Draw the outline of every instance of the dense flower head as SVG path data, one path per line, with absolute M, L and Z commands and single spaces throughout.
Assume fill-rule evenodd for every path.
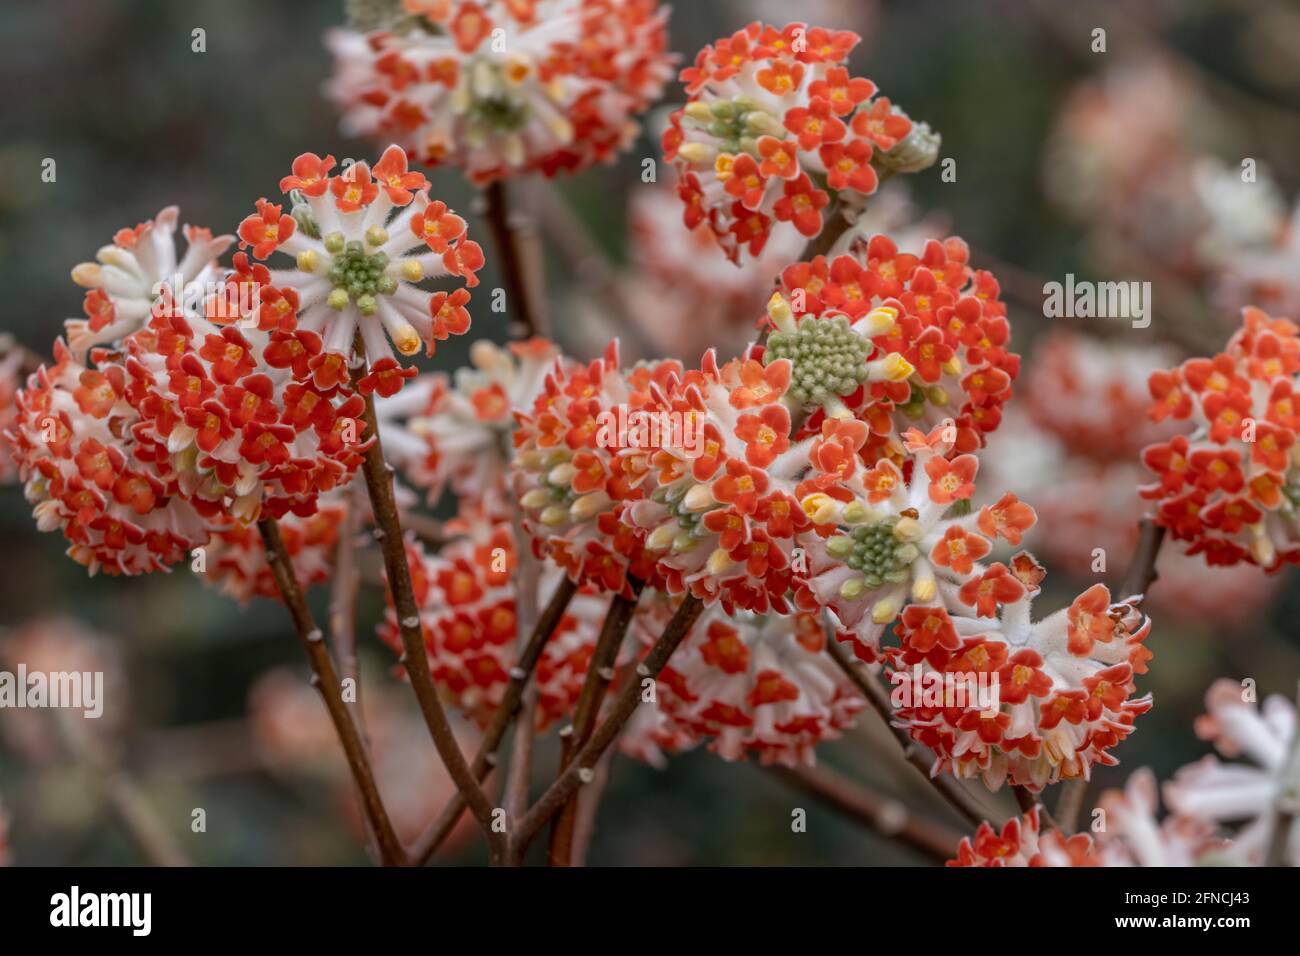
M 1133 731 L 1135 718 L 1151 707 L 1151 696 L 1135 697 L 1134 676 L 1145 673 L 1151 655 L 1144 645 L 1151 624 L 1132 602 L 1112 603 L 1107 586 L 1096 583 L 1065 608 L 1034 622 L 1031 606 L 1045 572 L 1029 554 L 1020 551 L 1008 564 L 973 565 L 962 583 L 941 581 L 932 600 L 903 608 L 897 632 L 901 646 L 884 651 L 895 692 L 895 722 L 937 755 L 936 767 L 960 778 L 981 777 L 992 790 L 1007 782 L 1035 790 L 1067 778 L 1089 779 L 1093 765 L 1117 763 L 1109 751 Z M 988 688 L 992 699 L 975 699 L 980 681 Z
M 688 591 L 710 604 L 718 600 L 728 612 L 737 607 L 757 612 L 790 610 L 787 595 L 792 583 L 795 535 L 810 525 L 799 505 L 799 481 L 810 466 L 808 454 L 813 438 L 793 444 L 791 412 L 782 401 L 789 387 L 790 363 L 782 362 L 763 367 L 757 360 L 743 356 L 719 367 L 710 351 L 698 368 L 654 395 L 653 411 L 671 421 L 689 423 L 694 442 L 667 440 L 648 455 L 637 449 L 619 456 L 647 470 L 643 494 L 623 504 L 625 519 L 645 536 L 645 550 L 653 555 L 666 589 L 675 594 Z
M 374 32 L 332 31 L 327 39 L 335 58 L 335 74 L 327 89 L 342 113 L 346 132 L 398 142 L 424 164 L 457 166 L 478 184 L 535 170 L 549 175 L 611 160 L 636 137 L 636 116 L 657 100 L 671 72 L 674 58 L 667 50 L 667 10 L 648 0 L 405 0 L 406 18 Z
M 794 394 L 810 413 L 806 426 L 816 430 L 824 418 L 852 414 L 872 426 L 864 458 L 890 457 L 900 464 L 904 454 L 898 434 L 912 426 L 927 430 L 944 421 L 956 426 L 955 454 L 975 452 L 998 425 L 1020 369 L 1020 357 L 1009 349 L 1010 329 L 996 279 L 988 272 L 969 267 L 969 250 L 962 239 L 926 240 L 920 254 L 901 252 L 889 237 L 878 235 L 854 243 L 849 254 L 794 264 L 783 271 L 777 296 L 768 306 L 771 331 L 763 357 L 766 362 L 789 357 L 793 362 Z
M 258 529 L 236 521 L 222 522 L 214 522 L 212 536 L 205 549 L 205 568 L 200 577 L 204 582 L 244 605 L 254 597 L 279 598 L 280 592 L 266 558 L 266 548 Z M 348 507 L 339 491 L 319 498 L 315 512 L 302 518 L 290 512 L 278 521 L 281 535 L 295 577 L 303 588 L 328 581 L 333 571 L 335 555 Z
M 431 556 L 417 543 L 408 542 L 407 550 L 431 672 L 443 695 L 477 723 L 486 726 L 505 692 L 518 651 L 517 590 L 515 580 L 517 561 L 511 520 L 481 512 L 463 512 L 458 520 L 448 524 L 448 532 L 463 534 Z M 574 597 L 546 645 L 534 674 L 538 690 L 537 727 L 543 729 L 569 712 L 577 701 L 608 601 L 594 594 L 580 593 Z M 392 600 L 379 630 L 380 638 L 401 654 L 402 644 Z M 540 576 L 536 601 L 545 603 L 561 575 L 550 565 Z
M 836 739 L 867 704 L 825 651 L 827 632 L 816 614 L 808 613 L 756 615 L 744 611 L 729 616 L 717 604 L 704 613 L 658 678 L 659 706 L 673 726 L 694 740 L 710 739 L 709 748 L 730 762 L 752 754 L 764 764 L 814 764 L 814 748 L 823 741 Z M 673 601 L 659 594 L 644 599 L 634 621 L 633 635 L 647 646 L 659 636 L 671 615 Z
M 454 276 L 473 288 L 485 259 L 479 244 L 467 238 L 465 221 L 429 194 L 429 185 L 423 174 L 408 169 L 407 155 L 399 146 L 389 146 L 373 167 L 361 160 L 335 171 L 336 159 L 307 152 L 297 157 L 279 186 L 291 202 L 275 204 L 263 198 L 239 226 L 240 247 L 249 253 L 238 271 L 262 289 L 257 315 L 244 318 L 264 331 L 295 328 L 318 335 L 323 345 L 307 362 L 316 385 L 324 390 L 348 382 L 355 337 L 359 334 L 369 368 L 355 386 L 365 393 L 393 394 L 415 370 L 402 368 L 394 353 L 412 357 L 423 345 L 430 356 L 439 340 L 468 332 L 467 289 L 431 292 L 420 286 L 425 280 Z M 261 263 L 277 252 L 294 258 L 291 267 L 271 270 Z
M 1279 794 L 1295 785 L 1295 738 L 1297 719 L 1295 704 L 1278 694 L 1256 703 L 1253 685 L 1248 692 L 1245 684 L 1221 678 L 1206 693 L 1206 714 L 1196 722 L 1197 735 L 1211 742 L 1226 761 L 1212 755 L 1181 769 L 1165 787 L 1165 801 L 1177 814 L 1198 820 L 1221 831 L 1231 827 L 1232 845 L 1225 852 L 1226 862 L 1238 865 L 1261 865 L 1265 860 L 1279 816 Z M 1300 866 L 1300 831 L 1292 825 L 1282 854 L 1286 865 Z
M 126 396 L 140 416 L 133 428 L 135 437 L 165 451 L 180 491 L 204 516 L 250 524 L 266 514 L 279 518 L 290 511 L 303 517 L 315 513 L 318 496 L 350 481 L 364 451 L 363 399 L 341 382 L 325 388 L 305 372 L 310 356 L 321 354 L 318 335 L 304 330 L 266 332 L 255 327 L 211 324 L 202 318 L 156 318 L 128 340 Z M 229 281 L 232 286 L 240 281 L 239 266 Z
M 179 258 L 174 237 L 179 219 L 179 207 L 169 206 L 160 211 L 155 218 L 116 232 L 111 243 L 98 250 L 95 261 L 81 263 L 72 270 L 72 279 L 87 290 L 82 304 L 85 317 L 65 321 L 65 334 L 69 348 L 77 359 L 84 362 L 89 349 L 99 345 L 117 345 L 159 315 L 195 316 L 204 314 L 212 288 L 225 272 L 216 260 L 236 241 L 233 235 L 213 236 L 210 229 L 186 225 L 182 230 L 188 246 Z
M 700 50 L 693 65 L 680 71 L 688 98 L 686 105 L 672 115 L 662 140 L 666 159 L 677 166 L 686 227 L 693 229 L 704 223 L 717 236 L 732 261 L 761 253 L 776 222 L 790 222 L 806 238 L 822 232 L 824 212 L 834 194 L 847 206 L 858 206 L 879 187 L 880 171 L 929 165 L 934 155 L 913 156 L 913 122 L 878 92 L 872 80 L 851 76 L 845 63 L 859 40 L 857 34 L 792 23 L 782 29 L 756 22 Z
M 1243 310 L 1243 325 L 1229 341 L 1225 350 L 1212 358 L 1192 358 L 1173 370 L 1154 372 L 1148 381 L 1152 399 L 1151 418 L 1190 423 L 1191 431 L 1147 447 L 1142 458 L 1157 480 L 1142 489 L 1143 496 L 1156 502 L 1156 518 L 1177 540 L 1189 542 L 1188 554 L 1203 554 L 1210 564 L 1255 563 L 1272 572 L 1288 562 L 1300 562 L 1300 445 L 1296 444 L 1300 423 L 1300 337 L 1294 324 L 1249 307 Z
M 519 425 L 513 435 L 515 453 L 510 466 L 511 486 L 522 508 L 524 528 L 532 538 L 535 552 L 556 561 L 575 581 L 631 595 L 628 574 L 651 584 L 658 580 L 656 561 L 643 550 L 646 532 L 626 520 L 623 509 L 647 493 L 652 447 L 626 444 L 633 436 L 619 431 L 618 422 L 651 406 L 652 398 L 682 374 L 682 364 L 671 360 L 624 370 L 619 367 L 617 342 L 613 342 L 602 357 L 582 367 L 556 360 L 530 410 L 517 414 Z
M 544 339 L 534 339 L 502 348 L 485 339 L 474 342 L 470 349 L 470 365 L 457 369 L 451 377 L 439 372 L 420 376 L 396 394 L 378 399 L 375 405 L 386 456 L 413 485 L 425 491 L 430 502 L 437 502 L 445 490 L 495 512 L 508 504 L 507 467 L 517 412 L 531 409 L 548 375 L 561 359 L 557 347 Z
M 39 530 L 60 530 L 69 542 L 68 554 L 92 573 L 137 574 L 162 569 L 184 559 L 191 548 L 204 544 L 208 535 L 203 518 L 182 496 L 167 448 L 142 427 L 139 413 L 127 400 L 128 374 L 116 356 L 94 350 L 89 367 L 76 359 L 61 338 L 54 344 L 54 364 L 37 370 L 15 397 L 16 419 L 8 436 L 28 500 L 33 506 Z
M 890 459 L 867 466 L 855 453 L 865 442 L 867 427 L 858 420 L 827 419 L 813 458 L 817 468 L 804 480 L 800 506 L 810 519 L 815 533 L 804 536 L 808 567 L 800 582 L 799 605 L 808 609 L 827 608 L 833 613 L 841 639 L 851 640 L 858 658 L 875 662 L 883 633 L 909 601 L 933 603 L 944 590 L 958 589 L 987 570 L 981 560 L 991 552 L 995 538 L 1017 544 L 1036 519 L 1033 509 L 1010 494 L 976 513 L 968 510 L 979 462 L 972 454 L 947 457 L 956 434 L 952 426 L 938 426 L 927 436 L 913 429 L 905 435 L 911 481 Z M 1014 579 L 1008 578 L 1004 588 L 1015 587 Z

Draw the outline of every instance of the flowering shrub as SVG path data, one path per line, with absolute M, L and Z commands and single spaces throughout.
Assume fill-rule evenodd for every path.
M 459 166 L 477 184 L 533 170 L 552 175 L 610 160 L 636 136 L 635 117 L 657 99 L 671 70 L 672 56 L 666 52 L 667 8 L 657 8 L 655 0 L 405 0 L 405 19 L 375 32 L 335 31 L 328 36 L 336 71 L 328 87 L 349 133 L 396 141 L 425 164 Z

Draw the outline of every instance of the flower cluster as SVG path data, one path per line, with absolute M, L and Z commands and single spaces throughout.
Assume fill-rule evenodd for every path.
M 518 651 L 517 591 L 514 580 L 518 560 L 510 519 L 464 510 L 459 520 L 449 523 L 447 531 L 465 533 L 431 556 L 418 543 L 408 543 L 407 551 L 431 672 L 442 693 L 476 723 L 486 726 L 505 692 Z M 593 594 L 576 594 L 545 646 L 534 676 L 538 692 L 537 725 L 540 730 L 569 713 L 577 700 L 607 603 Z M 402 652 L 400 630 L 391 601 L 378 635 L 398 653 Z M 555 587 L 558 573 L 543 573 L 536 600 L 544 602 Z
M 619 433 L 618 422 L 647 409 L 682 372 L 681 364 L 673 361 L 621 370 L 615 341 L 602 357 L 585 366 L 567 366 L 557 358 L 530 410 L 518 413 L 519 427 L 514 433 L 515 453 L 510 465 L 512 489 L 523 508 L 525 526 L 539 555 L 549 556 L 576 581 L 631 596 L 628 574 L 648 583 L 655 580 L 656 563 L 643 549 L 645 531 L 628 524 L 622 514 L 628 503 L 643 497 L 653 448 L 627 444 L 631 435 Z
M 926 241 L 920 255 L 900 251 L 892 240 L 881 234 L 855 243 L 849 254 L 792 265 L 781 274 L 780 292 L 789 306 L 768 312 L 773 328 L 763 360 L 789 357 L 794 363 L 794 395 L 811 414 L 806 425 L 816 429 L 823 418 L 853 414 L 872 426 L 865 457 L 903 459 L 898 433 L 913 426 L 928 430 L 942 422 L 956 427 L 955 453 L 976 452 L 1001 422 L 1001 411 L 1020 369 L 1020 357 L 1009 350 L 1010 329 L 994 275 L 970 267 L 967 243 L 957 237 Z
M 163 569 L 185 558 L 189 550 L 206 542 L 208 534 L 203 519 L 182 494 L 167 448 L 149 433 L 136 409 L 127 400 L 127 374 L 122 365 L 97 354 L 94 369 L 77 361 L 61 338 L 54 345 L 54 364 L 36 371 L 15 398 L 17 416 L 8 438 L 40 531 L 60 530 L 69 542 L 68 555 L 92 573 L 137 574 Z
M 187 246 L 178 258 L 175 237 L 179 216 L 179 207 L 171 206 L 160 211 L 155 218 L 115 232 L 112 243 L 97 250 L 96 261 L 80 263 L 71 271 L 74 282 L 88 290 L 83 299 L 84 318 L 66 320 L 64 325 L 67 342 L 77 360 L 84 362 L 89 349 L 101 345 L 117 345 L 161 315 L 190 319 L 201 318 L 207 311 L 211 290 L 219 284 L 225 272 L 216 260 L 236 241 L 233 235 L 214 236 L 208 228 L 186 225 L 182 230 Z M 227 312 L 226 320 L 236 316 Z
M 1255 563 L 1270 571 L 1300 559 L 1300 451 L 1296 440 L 1300 425 L 1300 398 L 1296 397 L 1300 363 L 1300 333 L 1291 321 L 1271 318 L 1257 308 L 1244 309 L 1242 326 L 1229 341 L 1225 350 L 1212 358 L 1193 358 L 1174 369 L 1153 373 L 1148 384 L 1154 401 L 1149 413 L 1154 420 L 1189 421 L 1193 430 L 1147 448 L 1142 459 L 1158 480 L 1142 489 L 1143 496 L 1156 502 L 1156 519 L 1178 540 L 1190 542 L 1189 554 L 1203 554 L 1210 564 Z
M 817 236 L 823 229 L 823 212 L 835 194 L 847 206 L 858 206 L 879 187 L 880 171 L 916 170 L 932 163 L 938 146 L 922 125 L 913 138 L 913 121 L 877 92 L 874 82 L 850 75 L 845 63 L 859 40 L 857 34 L 792 23 L 781 29 L 756 22 L 700 51 L 693 65 L 680 72 L 689 100 L 672 115 L 662 140 L 666 159 L 677 166 L 686 227 L 709 226 L 733 261 L 761 253 L 776 222 L 790 222 L 805 237 Z M 926 138 L 929 148 L 918 148 L 914 138 Z
M 317 387 L 327 390 L 348 382 L 355 338 L 362 344 L 369 371 L 355 386 L 364 393 L 394 394 L 416 370 L 401 368 L 392 346 L 403 356 L 415 355 L 423 345 L 431 356 L 438 341 L 469 331 L 468 293 L 464 288 L 434 293 L 419 287 L 426 280 L 455 275 L 473 288 L 485 259 L 480 246 L 466 236 L 466 222 L 429 194 L 429 185 L 423 174 L 409 170 L 407 154 L 398 146 L 389 146 L 372 169 L 365 161 L 352 163 L 334 174 L 335 158 L 308 153 L 298 156 L 279 186 L 294 201 L 290 210 L 261 198 L 239 227 L 240 246 L 252 256 L 240 271 L 262 288 L 256 324 L 263 331 L 292 328 L 317 334 L 322 343 L 318 353 L 305 359 Z M 276 252 L 293 257 L 293 268 L 271 271 L 259 263 Z
M 937 754 L 937 765 L 960 778 L 981 777 L 992 790 L 1006 781 L 1035 790 L 1067 778 L 1089 778 L 1093 765 L 1117 763 L 1109 751 L 1133 732 L 1135 718 L 1150 708 L 1151 696 L 1135 697 L 1134 675 L 1144 673 L 1151 654 L 1143 645 L 1151 624 L 1131 603 L 1112 604 L 1106 585 L 1095 584 L 1065 608 L 1034 622 L 1031 606 L 1045 572 L 1031 556 L 1021 551 L 1009 564 L 972 565 L 963 583 L 940 582 L 933 602 L 912 604 L 902 611 L 898 632 L 901 646 L 884 652 L 901 705 L 895 707 L 896 722 Z
M 645 0 L 405 0 L 408 17 L 375 32 L 332 31 L 327 38 L 335 58 L 335 72 L 327 90 L 342 113 L 346 132 L 400 143 L 424 164 L 458 166 L 477 184 L 535 170 L 550 175 L 610 160 L 636 136 L 635 116 L 655 102 L 671 73 L 673 58 L 667 51 L 667 9 Z
M 762 763 L 813 764 L 815 746 L 838 735 L 867 704 L 825 651 L 827 632 L 815 613 L 754 615 L 744 612 L 729 616 L 716 605 L 704 614 L 658 678 L 659 708 L 678 735 L 674 741 L 711 739 L 710 749 L 731 762 L 753 752 Z M 660 597 L 648 600 L 634 620 L 634 634 L 647 646 L 657 638 L 668 620 L 672 602 Z
M 470 367 L 461 367 L 450 378 L 440 372 L 419 376 L 395 395 L 375 402 L 386 455 L 413 485 L 426 491 L 429 501 L 436 502 L 446 489 L 495 513 L 507 505 L 507 466 L 516 411 L 531 408 L 548 374 L 560 358 L 557 347 L 541 338 L 512 344 L 503 349 L 486 340 L 475 341 L 470 349 Z
M 216 524 L 206 548 L 205 565 L 201 580 L 244 605 L 255 596 L 277 598 L 280 593 L 266 558 L 265 545 L 257 529 L 236 521 Z M 339 539 L 346 518 L 348 506 L 341 491 L 320 497 L 316 512 L 303 518 L 289 512 L 279 522 L 282 540 L 295 577 L 303 588 L 330 580 Z

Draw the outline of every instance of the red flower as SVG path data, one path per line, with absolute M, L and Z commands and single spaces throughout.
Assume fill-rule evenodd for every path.
M 265 259 L 282 244 L 293 235 L 296 225 L 292 216 L 282 213 L 282 206 L 269 203 L 266 199 L 262 198 L 256 201 L 257 214 L 246 217 L 239 226 L 238 233 L 241 240 L 241 247 L 252 247 L 251 251 L 256 258 Z
M 904 646 L 919 654 L 926 655 L 937 646 L 954 651 L 960 648 L 961 643 L 949 616 L 945 608 L 914 605 L 910 605 L 902 612 L 901 623 L 905 633 L 903 637 Z
M 925 464 L 925 471 L 930 479 L 929 496 L 932 501 L 938 504 L 947 505 L 956 500 L 969 498 L 974 491 L 974 479 L 978 466 L 978 460 L 972 455 L 960 455 L 951 461 L 938 457 L 932 458 Z
M 766 468 L 780 454 L 789 448 L 789 432 L 791 423 L 788 411 L 784 405 L 778 403 L 764 406 L 759 413 L 740 415 L 733 433 L 746 443 L 745 457 L 748 463 L 759 468 Z
M 369 372 L 357 384 L 358 391 L 364 396 L 376 391 L 383 397 L 390 397 L 400 391 L 405 380 L 415 377 L 419 372 L 415 367 L 402 367 L 395 358 L 390 356 L 381 359 L 370 366 Z
M 766 179 L 753 156 L 746 153 L 737 157 L 725 182 L 724 188 L 728 194 L 734 197 L 748 209 L 755 210 L 761 205 L 766 187 Z
M 1109 616 L 1110 594 L 1105 585 L 1096 583 L 1072 602 L 1068 612 L 1068 648 L 1071 653 L 1082 657 L 1090 654 L 1095 642 L 1109 643 L 1114 636 L 1116 621 Z
M 807 173 L 801 173 L 797 179 L 784 182 L 784 194 L 773 207 L 776 218 L 780 221 L 791 221 L 802 235 L 812 238 L 822 230 L 822 219 L 820 210 L 828 204 L 829 198 L 825 191 L 815 188 Z
M 888 98 L 882 97 L 872 103 L 870 109 L 860 110 L 854 117 L 852 124 L 853 132 L 870 140 L 874 145 L 884 151 L 888 151 L 911 132 L 912 123 L 907 117 L 893 112 Z
M 1007 491 L 997 503 L 982 508 L 979 514 L 978 523 L 979 530 L 990 537 L 1001 536 L 1014 546 L 1018 546 L 1021 542 L 1023 534 L 1031 528 L 1036 520 L 1036 514 L 1031 506 L 1019 500 L 1015 494 Z
M 427 180 L 420 172 L 408 171 L 408 160 L 406 152 L 400 146 L 392 145 L 387 148 L 374 168 L 374 174 L 395 206 L 406 206 L 413 200 L 413 193 L 428 186 Z
M 767 476 L 762 470 L 756 469 L 737 459 L 729 459 L 725 465 L 726 473 L 713 483 L 712 490 L 714 498 L 721 503 L 733 505 L 738 513 L 745 515 L 753 515 L 756 511 L 759 497 L 766 492 L 768 484 Z
M 372 181 L 371 172 L 366 162 L 362 161 L 349 166 L 331 180 L 330 188 L 335 198 L 335 205 L 343 213 L 359 211 L 369 205 L 378 196 L 379 186 Z
M 740 409 L 748 408 L 777 401 L 787 391 L 792 371 L 792 362 L 784 359 L 776 361 L 766 367 L 756 360 L 750 359 L 744 361 L 739 368 L 741 386 L 732 390 L 729 399 L 731 406 Z
M 336 163 L 332 155 L 326 155 L 323 159 L 315 154 L 308 152 L 297 156 L 292 165 L 292 174 L 281 179 L 279 188 L 286 193 L 296 189 L 311 197 L 318 197 L 324 194 L 329 185 L 329 172 Z
M 959 575 L 966 575 L 972 572 L 973 563 L 987 555 L 991 549 L 991 543 L 981 535 L 969 534 L 956 525 L 950 525 L 931 551 L 931 559 L 936 565 L 950 568 Z
M 445 340 L 451 335 L 461 335 L 470 329 L 471 319 L 465 304 L 472 298 L 466 289 L 457 289 L 450 293 L 443 291 L 435 293 L 431 296 L 429 309 L 433 319 L 432 339 Z M 432 340 L 429 354 L 433 354 Z
M 965 583 L 960 590 L 959 596 L 963 603 L 975 607 L 979 617 L 995 617 L 998 605 L 1012 602 L 1021 598 L 1025 592 L 1024 586 L 1014 577 L 1006 566 L 1000 563 L 995 563 L 984 574 Z
M 829 100 L 822 98 L 813 98 L 808 107 L 796 107 L 786 112 L 784 119 L 784 126 L 796 135 L 801 149 L 810 152 L 825 143 L 837 142 L 843 138 L 846 132 L 845 124 L 835 116 Z
M 446 253 L 452 244 L 465 233 L 466 223 L 462 218 L 449 211 L 448 207 L 440 201 L 432 201 L 423 211 L 415 213 L 410 221 L 413 234 L 423 240 L 434 253 Z
M 759 167 L 759 173 L 765 177 L 776 177 L 786 180 L 794 179 L 800 172 L 796 142 L 789 140 L 779 140 L 772 136 L 761 136 L 757 142 L 757 148 L 762 161 Z
M 827 170 L 827 184 L 835 190 L 851 189 L 867 195 L 875 192 L 878 184 L 878 177 L 871 163 L 874 151 L 869 141 L 854 138 L 846 144 L 841 142 L 824 144 L 818 153 Z
M 848 71 L 845 67 L 831 67 L 823 77 L 810 85 L 808 91 L 810 97 L 826 99 L 834 112 L 842 116 L 853 112 L 857 105 L 869 99 L 876 91 L 876 86 L 871 80 L 859 77 L 850 78 Z

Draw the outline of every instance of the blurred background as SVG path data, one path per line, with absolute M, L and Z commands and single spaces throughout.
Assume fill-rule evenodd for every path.
M 903 237 L 956 234 L 970 242 L 974 264 L 999 276 L 1025 371 L 982 473 L 1037 505 L 1041 524 L 1030 545 L 1052 571 L 1041 607 L 1058 608 L 1093 580 L 1092 548 L 1105 547 L 1112 586 L 1122 577 L 1140 508 L 1138 450 L 1155 436 L 1144 417 L 1147 372 L 1221 347 L 1246 301 L 1294 318 L 1300 311 L 1300 240 L 1289 220 L 1300 185 L 1300 10 L 1283 0 L 1171 0 L 1143 3 L 803 0 L 798 17 L 863 35 L 852 69 L 943 135 L 941 157 L 955 159 L 956 181 L 943 182 L 938 166 L 880 194 L 873 209 L 883 228 Z M 0 711 L 0 856 L 21 864 L 130 863 L 171 851 L 202 864 L 365 863 L 342 762 L 282 608 L 264 599 L 241 608 L 181 566 L 168 576 L 88 580 L 58 536 L 38 534 L 17 482 L 0 492 L 0 660 L 93 661 L 110 683 L 105 720 L 62 722 L 47 712 Z M 0 286 L 7 290 L 0 329 L 45 356 L 64 318 L 80 314 L 81 293 L 67 274 L 114 234 L 175 202 L 186 221 L 230 232 L 303 150 L 362 158 L 378 150 L 342 137 L 322 89 L 331 65 L 321 34 L 342 21 L 341 0 L 45 0 L 12 0 L 0 12 L 0 211 Z M 648 116 L 642 138 L 618 162 L 524 196 L 547 234 L 547 305 L 556 339 L 582 357 L 619 333 L 630 355 L 674 354 L 693 361 L 707 345 L 734 350 L 759 314 L 771 276 L 735 283 L 699 316 L 699 300 L 672 294 L 673 265 L 655 235 L 677 221 L 676 197 L 641 178 L 642 158 L 658 156 L 659 115 Z M 811 804 L 754 763 L 733 765 L 702 749 L 673 758 L 662 771 L 616 759 L 589 857 L 591 864 L 916 864 L 922 859 Z M 1191 728 L 1215 677 L 1254 677 L 1262 693 L 1293 694 L 1300 669 L 1300 603 L 1293 570 L 1269 578 L 1250 566 L 1217 571 L 1167 552 L 1151 597 L 1153 670 L 1138 682 L 1157 702 L 1091 790 L 1118 785 L 1132 768 L 1149 764 L 1161 778 L 1208 751 Z M 450 794 L 387 650 L 371 634 L 383 604 L 378 588 L 365 588 L 360 609 L 362 667 L 381 777 L 402 831 L 414 833 Z M 1115 321 L 1044 319 L 1042 284 L 1076 278 L 1151 280 L 1154 321 L 1143 331 Z M 961 823 L 903 768 L 872 717 L 818 754 L 827 762 L 951 826 Z M 766 0 L 679 3 L 669 31 L 681 59 L 755 18 L 783 23 L 793 8 Z M 453 170 L 433 172 L 434 193 L 459 211 L 473 210 L 473 189 Z M 505 340 L 504 322 L 482 295 L 473 300 L 474 336 Z M 465 360 L 470 335 L 450 341 L 427 366 L 449 369 Z M 445 861 L 484 859 L 468 829 Z M 535 765 L 549 771 L 557 762 L 553 734 L 543 742 Z M 808 807 L 808 833 L 791 833 L 790 810 Z M 193 29 L 206 30 L 206 52 L 191 51 Z M 56 160 L 56 182 L 40 179 L 45 158 Z M 194 810 L 203 809 L 207 832 L 192 832 Z M 489 252 L 484 287 L 499 286 Z M 1093 52 L 1095 29 L 1105 29 L 1105 52 Z

